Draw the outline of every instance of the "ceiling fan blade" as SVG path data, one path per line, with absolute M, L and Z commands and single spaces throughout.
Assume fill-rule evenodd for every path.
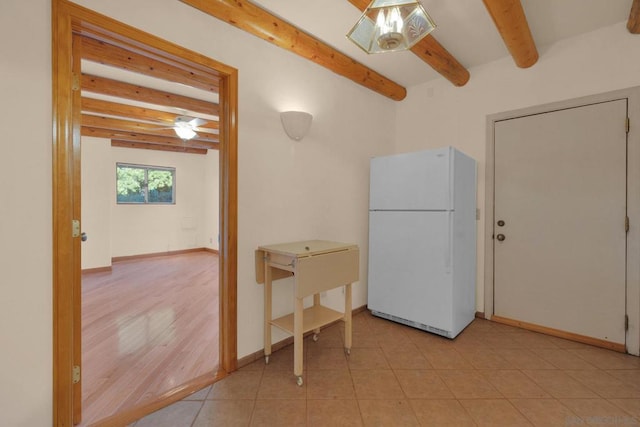
M 195 118 L 189 123 L 194 127 L 198 127 L 203 125 L 207 123 L 208 121 L 204 119 L 200 118 Z
M 207 120 L 201 118 L 188 116 L 177 116 L 174 122 L 177 126 L 178 123 L 185 123 L 189 125 L 190 127 L 194 128 L 202 125 L 207 123 Z

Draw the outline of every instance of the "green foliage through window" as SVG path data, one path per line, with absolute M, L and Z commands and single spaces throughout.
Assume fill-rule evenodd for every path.
M 116 166 L 117 178 L 117 203 L 122 204 L 171 204 L 175 203 L 175 191 L 174 187 L 175 177 L 175 168 L 144 166 L 118 163 Z

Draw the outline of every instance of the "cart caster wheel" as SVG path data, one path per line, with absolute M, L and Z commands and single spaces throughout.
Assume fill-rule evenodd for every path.
M 350 356 L 351 351 L 350 348 L 345 348 L 345 354 L 348 356 Z
M 314 334 L 312 339 L 313 339 L 314 342 L 317 342 L 319 338 L 318 334 Z
M 302 376 L 298 376 L 296 380 L 297 385 L 301 387 L 303 384 L 303 380 Z
M 269 356 L 265 356 L 265 364 L 268 365 L 269 363 Z

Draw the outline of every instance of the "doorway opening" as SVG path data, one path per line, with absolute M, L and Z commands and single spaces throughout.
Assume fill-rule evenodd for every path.
M 81 73 L 82 42 L 77 42 L 78 38 L 90 39 L 96 49 L 103 49 L 108 46 L 128 51 L 175 70 L 200 81 L 207 78 L 218 83 L 219 103 L 219 132 L 218 136 L 220 213 L 219 274 L 219 334 L 220 349 L 218 357 L 222 375 L 235 369 L 237 361 L 236 346 L 236 264 L 237 218 L 237 70 L 64 0 L 55 0 L 53 4 L 53 50 L 54 148 L 53 162 L 54 180 L 53 193 L 54 289 L 54 425 L 69 425 L 79 422 L 81 417 L 81 276 L 81 254 L 80 139 L 85 123 L 82 116 Z M 111 421 L 123 424 L 182 398 L 215 380 L 217 372 L 170 389 L 163 396 Z M 157 129 L 158 132 L 169 131 L 169 135 L 155 135 L 154 139 L 169 143 L 171 129 Z M 139 133 L 132 129 L 114 129 L 112 131 L 124 136 Z M 179 150 L 199 150 L 210 148 L 205 145 L 187 147 L 184 143 Z M 144 144 L 152 141 L 128 141 L 124 138 L 127 144 Z M 111 135 L 110 140 L 122 140 Z M 102 117 L 113 122 L 113 117 Z

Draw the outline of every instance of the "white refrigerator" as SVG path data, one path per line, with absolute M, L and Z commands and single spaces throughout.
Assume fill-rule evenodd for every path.
M 370 183 L 368 286 L 368 307 L 374 315 L 451 338 L 456 336 L 475 318 L 476 266 L 476 161 L 452 147 L 375 158 L 371 159 Z

